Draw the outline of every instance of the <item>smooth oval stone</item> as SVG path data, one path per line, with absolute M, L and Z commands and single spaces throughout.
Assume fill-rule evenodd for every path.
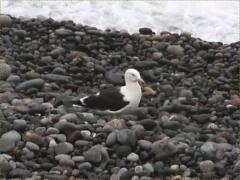
M 47 75 L 43 75 L 42 78 L 47 80 L 59 83 L 67 83 L 71 82 L 72 78 L 71 76 L 62 75 L 56 74 L 45 74 Z
M 91 148 L 87 151 L 86 151 L 83 153 L 84 157 L 86 160 L 87 161 L 93 162 L 94 163 L 98 163 L 102 161 L 102 154 L 100 149 L 98 148 L 93 148 L 95 147 Z
M 26 90 L 32 88 L 38 88 L 38 89 L 43 87 L 43 86 L 45 82 L 44 80 L 40 79 L 31 79 L 33 80 L 28 80 L 21 83 L 16 87 L 16 90 L 19 91 Z
M 74 148 L 73 145 L 67 142 L 62 142 L 58 144 L 57 145 L 55 148 L 55 153 L 58 154 L 67 154 L 72 152 Z
M 135 153 L 131 153 L 127 156 L 127 160 L 133 162 L 135 162 L 139 160 L 139 155 Z
M 13 141 L 9 141 L 8 139 L 4 139 L 0 138 L 0 152 L 7 152 L 11 150 L 15 147 L 15 142 Z
M 27 124 L 26 120 L 20 119 L 16 120 L 14 120 L 13 124 L 13 128 L 18 131 L 23 131 L 27 129 Z
M 15 168 L 16 169 L 12 169 L 9 174 L 10 177 L 14 178 L 17 177 L 15 178 L 24 177 L 28 177 L 32 174 L 31 173 L 29 170 L 25 169 Z
M 32 151 L 39 151 L 39 149 L 40 149 L 38 145 L 31 142 L 27 142 L 26 145 L 26 147 Z
M 152 143 L 152 142 L 145 140 L 139 140 L 138 143 L 139 146 L 144 149 L 147 150 L 151 149 Z
M 0 80 L 5 80 L 11 75 L 11 71 L 12 69 L 8 64 L 4 63 L 0 63 Z
M 2 135 L 1 139 L 7 139 L 5 140 L 11 141 L 15 143 L 21 140 L 21 135 L 16 131 L 14 130 L 10 130 L 12 131 L 7 132 Z
M 77 165 L 77 166 L 80 171 L 86 170 L 90 170 L 92 167 L 91 163 L 87 162 L 84 162 Z
M 72 30 L 63 28 L 59 28 L 61 29 L 56 29 L 55 32 L 57 35 L 64 36 L 72 35 L 73 34 Z
M 170 45 L 167 47 L 167 51 L 172 54 L 177 56 L 181 56 L 184 55 L 184 49 L 179 45 Z
M 12 24 L 12 20 L 13 21 L 11 17 L 7 15 L 0 15 L 0 26 L 3 27 L 8 27 Z

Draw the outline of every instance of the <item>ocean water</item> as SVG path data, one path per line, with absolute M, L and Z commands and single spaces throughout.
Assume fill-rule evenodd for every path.
M 154 32 L 158 33 L 162 31 L 167 31 L 179 33 L 184 32 L 190 32 L 193 36 L 210 41 L 219 41 L 225 43 L 230 43 L 239 41 L 239 1 L 153 1 L 146 0 L 138 1 L 125 1 L 121 0 L 117 1 L 86 1 L 48 0 L 1 0 L 1 13 L 8 14 L 18 17 L 22 16 L 27 17 L 36 17 L 41 16 L 50 17 L 56 20 L 72 20 L 76 23 L 93 26 L 104 30 L 108 28 L 120 30 L 126 30 L 130 33 L 138 32 L 139 27 L 148 27 L 152 28 Z

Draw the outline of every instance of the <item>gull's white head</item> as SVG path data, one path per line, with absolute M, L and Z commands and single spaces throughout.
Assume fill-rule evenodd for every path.
M 144 80 L 142 79 L 139 72 L 135 69 L 131 69 L 133 68 L 129 69 L 125 72 L 125 81 L 128 82 L 139 82 L 140 84 L 141 85 L 145 84 Z

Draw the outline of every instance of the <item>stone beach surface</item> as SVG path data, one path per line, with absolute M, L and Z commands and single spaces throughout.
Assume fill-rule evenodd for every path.
M 146 180 L 162 179 L 175 180 L 210 179 L 231 180 L 240 178 L 240 158 L 239 154 L 240 124 L 239 63 L 240 42 L 225 44 L 218 42 L 209 42 L 192 36 L 188 33 L 172 34 L 163 30 L 160 34 L 156 34 L 150 29 L 146 27 L 139 29 L 139 33 L 131 34 L 127 32 L 107 29 L 103 31 L 96 28 L 67 21 L 56 21 L 52 19 L 40 18 L 36 19 L 16 18 L 6 15 L 0 15 L 1 36 L 0 59 L 0 121 L 1 125 L 0 138 L 0 178 L 5 179 L 23 178 L 28 179 L 53 179 L 63 180 L 67 179 Z M 156 95 L 152 96 L 144 91 L 139 109 L 133 114 L 118 115 L 114 116 L 100 113 L 80 107 L 72 107 L 68 104 L 70 99 L 94 93 L 101 89 L 112 86 L 123 85 L 123 73 L 128 68 L 136 68 L 152 89 L 156 90 Z

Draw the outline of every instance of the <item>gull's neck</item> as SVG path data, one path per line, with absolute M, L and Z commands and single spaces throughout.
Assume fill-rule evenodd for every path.
M 132 89 L 133 91 L 136 90 L 141 90 L 141 88 L 138 82 L 137 81 L 135 82 L 131 81 L 127 79 L 125 79 L 126 88 L 128 89 Z
M 129 107 L 135 108 L 138 107 L 139 104 L 141 99 L 142 94 L 141 87 L 137 81 L 135 82 L 131 81 L 130 82 L 127 78 L 125 82 L 126 84 L 125 89 L 125 93 L 126 97 L 130 102 Z

